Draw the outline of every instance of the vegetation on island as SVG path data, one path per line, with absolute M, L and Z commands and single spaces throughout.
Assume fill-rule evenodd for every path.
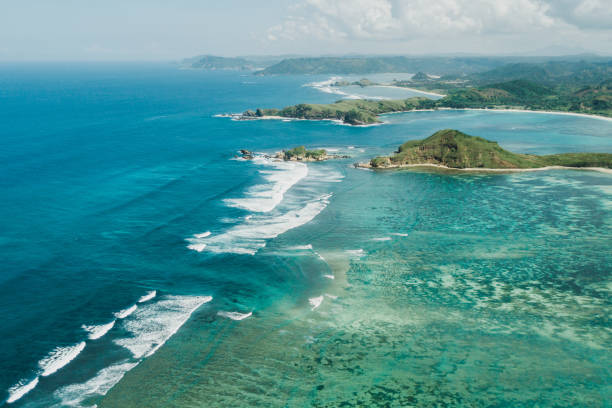
M 273 155 L 255 153 L 249 150 L 245 149 L 240 150 L 241 157 L 246 160 L 252 160 L 258 156 L 287 161 L 308 161 L 306 162 L 323 161 L 333 159 L 341 159 L 348 158 L 351 156 L 341 155 L 329 155 L 325 149 L 317 149 L 309 150 L 304 146 L 299 146 L 294 148 L 277 152 Z
M 571 153 L 540 156 L 536 155 L 512 153 L 500 147 L 497 142 L 487 140 L 481 137 L 471 136 L 456 130 L 446 129 L 437 132 L 425 139 L 409 141 L 401 145 L 396 153 L 390 156 L 378 157 L 371 160 L 367 167 L 378 168 L 392 168 L 406 166 L 431 165 L 438 165 L 458 169 L 474 168 L 493 169 L 520 169 L 539 168 L 548 166 L 583 167 L 597 167 L 612 168 L 612 154 L 606 153 Z
M 276 116 L 290 118 L 317 120 L 339 120 L 345 123 L 353 125 L 363 125 L 377 123 L 379 122 L 378 115 L 386 113 L 404 111 L 418 109 L 431 104 L 432 101 L 426 98 L 413 98 L 404 100 L 382 100 L 378 101 L 368 100 L 340 100 L 331 104 L 300 104 L 287 107 L 280 109 L 258 109 L 255 111 L 248 110 L 242 114 L 242 119 L 253 119 L 266 116 Z
M 302 161 L 306 160 L 317 161 L 323 160 L 327 157 L 327 153 L 325 149 L 307 150 L 304 146 L 300 146 L 292 149 L 281 152 L 284 160 L 295 160 Z

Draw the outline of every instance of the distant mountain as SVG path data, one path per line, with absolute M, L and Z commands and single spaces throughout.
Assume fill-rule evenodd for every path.
M 224 70 L 247 71 L 255 71 L 277 63 L 281 61 L 284 57 L 266 56 L 230 57 L 223 57 L 211 55 L 201 55 L 195 57 L 184 59 L 181 64 L 182 68 L 209 70 Z
M 550 61 L 542 63 L 514 63 L 501 66 L 485 72 L 476 73 L 468 76 L 474 83 L 481 84 L 510 81 L 521 79 L 539 83 L 552 85 L 560 83 L 576 85 L 591 85 L 598 84 L 604 80 L 612 78 L 612 60 L 604 61 Z
M 422 57 L 402 56 L 364 56 L 362 57 L 323 57 L 301 58 L 287 58 L 256 73 L 260 75 L 311 74 L 337 74 L 341 75 L 352 74 L 397 73 L 413 73 L 420 72 L 438 75 L 469 75 L 501 68 L 508 64 L 541 64 L 551 61 L 568 61 L 568 63 L 576 63 L 582 60 L 589 61 L 588 63 L 606 60 L 599 56 L 536 57 L 484 57 L 474 56 L 458 57 L 426 56 Z
M 333 57 L 299 58 L 286 59 L 259 72 L 260 75 L 309 74 L 360 74 L 383 73 L 408 73 L 421 71 L 438 74 L 474 73 L 492 69 L 502 65 L 506 62 L 501 59 L 482 57 L 451 58 L 447 57 L 413 57 L 397 56 L 395 57 Z
M 243 58 L 237 57 L 230 58 L 208 55 L 204 55 L 183 60 L 182 65 L 185 68 L 209 70 L 241 70 L 252 71 L 258 68 L 253 62 Z

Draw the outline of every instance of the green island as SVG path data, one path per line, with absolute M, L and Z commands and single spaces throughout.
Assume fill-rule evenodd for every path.
M 317 120 L 338 120 L 351 125 L 365 125 L 379 123 L 381 114 L 404 111 L 442 109 L 513 109 L 575 113 L 612 117 L 612 61 L 550 61 L 539 63 L 514 63 L 500 66 L 483 72 L 436 76 L 420 71 L 409 80 L 394 80 L 390 85 L 446 94 L 436 101 L 425 97 L 417 97 L 401 100 L 342 100 L 329 104 L 300 104 L 278 109 L 261 109 L 243 112 L 241 119 L 253 119 L 259 117 L 278 117 Z M 378 84 L 364 78 L 355 82 L 337 81 L 334 86 L 358 85 L 364 87 Z
M 446 129 L 437 132 L 425 139 L 408 141 L 400 146 L 397 152 L 393 155 L 373 158 L 369 163 L 355 164 L 359 167 L 374 168 L 378 169 L 425 166 L 434 166 L 453 169 L 487 170 L 506 169 L 534 169 L 554 166 L 576 168 L 612 168 L 612 154 L 606 153 L 569 153 L 538 156 L 540 155 L 520 154 L 510 152 L 500 147 L 497 142 L 487 140 L 483 138 L 469 135 L 453 129 Z
M 321 161 L 327 159 L 328 157 L 326 150 L 324 149 L 307 150 L 304 146 L 300 146 L 292 149 L 288 150 L 282 152 L 282 156 L 283 160 L 290 161 L 294 160 L 297 161 Z
M 411 98 L 404 100 L 384 100 L 380 101 L 364 100 L 340 100 L 331 104 L 300 104 L 287 107 L 280 109 L 258 109 L 255 111 L 248 110 L 241 115 L 240 119 L 244 120 L 271 117 L 277 117 L 298 119 L 319 120 L 339 120 L 345 123 L 353 125 L 364 125 L 378 123 L 380 122 L 378 115 L 386 113 L 406 111 L 418 109 L 423 109 L 426 105 L 429 109 L 433 108 L 432 100 L 425 98 Z
M 317 149 L 309 150 L 304 146 L 299 146 L 291 149 L 280 151 L 272 155 L 263 155 L 264 157 L 287 161 L 305 161 L 307 162 L 324 161 L 332 159 L 346 158 L 350 158 L 350 156 L 329 154 L 325 149 Z M 240 153 L 243 159 L 250 160 L 255 159 L 255 153 L 246 149 L 241 149 Z

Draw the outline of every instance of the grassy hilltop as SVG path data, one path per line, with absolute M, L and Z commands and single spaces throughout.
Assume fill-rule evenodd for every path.
M 599 167 L 612 168 L 612 154 L 604 153 L 572 153 L 540 156 L 534 155 L 512 153 L 502 148 L 495 142 L 478 137 L 468 135 L 457 130 L 448 129 L 437 132 L 425 139 L 409 141 L 400 146 L 397 153 L 391 156 L 373 158 L 369 164 L 372 168 L 388 168 L 426 164 L 435 164 L 457 169 L 472 168 L 503 169 L 524 169 L 551 166 L 582 167 Z

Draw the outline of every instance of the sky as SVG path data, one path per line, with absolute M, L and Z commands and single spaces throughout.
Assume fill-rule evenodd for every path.
M 559 55 L 589 52 L 612 56 L 612 0 L 258 0 L 0 0 L 0 61 L 177 61 L 187 57 L 204 54 L 227 56 L 246 55 L 325 55 L 370 54 L 415 55 L 435 54 L 532 55 Z

